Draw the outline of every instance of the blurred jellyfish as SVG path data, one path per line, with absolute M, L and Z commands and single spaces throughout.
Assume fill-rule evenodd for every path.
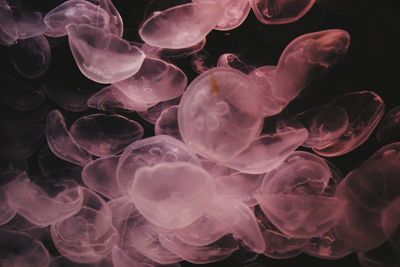
M 377 130 L 377 132 L 376 136 L 379 141 L 398 141 L 400 137 L 400 106 L 397 106 L 389 111 L 383 118 Z
M 0 259 L 0 265 L 3 266 L 33 267 L 45 267 L 49 266 L 51 258 L 49 253 L 43 244 L 34 238 L 27 234 L 22 232 L 12 230 L 0 229 L 0 252 L 1 250 Z
M 13 16 L 12 11 L 6 0 L 0 0 L 0 44 L 5 45 L 10 45 L 14 44 L 17 40 L 18 39 L 17 28 Z
M 155 134 L 158 135 L 167 135 L 175 138 L 179 140 L 182 140 L 182 138 L 179 131 L 178 122 L 178 107 L 179 106 L 175 105 L 169 107 L 162 112 L 160 116 L 157 120 L 155 124 Z
M 312 7 L 315 4 L 316 0 L 250 0 L 251 6 L 255 14 L 259 21 L 266 24 L 283 24 L 292 23 L 302 18 Z
M 17 71 L 23 76 L 27 78 L 32 79 L 36 78 L 44 74 L 48 69 L 50 65 L 51 55 L 50 47 L 48 42 L 46 38 L 42 35 L 37 36 L 21 40 L 18 40 L 16 44 L 9 47 L 10 53 L 10 57 L 13 64 Z

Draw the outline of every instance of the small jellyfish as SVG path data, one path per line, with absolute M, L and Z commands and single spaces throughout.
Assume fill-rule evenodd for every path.
M 30 79 L 33 79 L 43 75 L 48 69 L 50 65 L 51 57 L 51 53 L 49 44 L 46 38 L 42 34 L 34 37 L 22 40 L 18 40 L 16 44 L 9 47 L 11 61 L 18 72 L 23 76 Z
M 104 29 L 107 27 L 110 21 L 110 18 L 106 11 L 100 7 L 93 4 L 87 1 L 81 0 L 68 0 L 46 14 L 44 21 L 47 26 L 47 30 L 44 34 L 51 37 L 60 37 L 64 36 L 68 34 L 66 27 L 70 24 L 85 24 Z
M 15 24 L 17 29 L 18 39 L 26 39 L 34 37 L 43 34 L 46 30 L 46 26 L 43 20 L 42 14 L 40 12 L 36 12 L 24 9 L 17 7 L 13 7 L 12 11 Z
M 173 99 L 179 97 L 183 92 L 187 85 L 187 79 L 185 74 L 177 66 L 170 64 L 163 60 L 159 59 L 146 58 L 138 72 L 132 76 L 124 80 L 114 83 L 114 85 L 122 91 L 127 96 L 135 101 L 148 104 L 153 104 Z
M 305 147 L 316 148 L 323 147 L 339 137 L 347 130 L 349 123 L 346 111 L 342 108 L 331 105 L 314 108 L 296 115 L 297 120 L 308 130 L 309 134 L 308 139 L 301 145 Z
M 251 6 L 258 20 L 265 24 L 285 24 L 292 23 L 302 18 L 312 7 L 315 4 L 316 0 L 250 0 Z
M 215 185 L 214 181 L 207 172 L 200 167 L 189 163 L 177 162 L 172 163 L 160 163 L 150 167 L 145 166 L 138 169 L 135 173 L 134 180 L 130 189 L 132 199 L 140 213 L 149 221 L 158 226 L 168 229 L 178 229 L 189 225 L 199 218 L 206 210 L 209 206 L 215 194 Z
M 293 99 L 314 80 L 344 57 L 350 44 L 350 36 L 346 31 L 337 29 L 333 29 L 310 33 L 301 36 L 292 41 L 285 49 L 280 57 L 276 70 L 275 75 L 272 80 L 272 93 L 284 106 Z
M 17 27 L 14 20 L 13 16 L 12 11 L 6 0 L 0 0 L 0 44 L 8 46 L 13 44 L 17 41 L 18 37 L 17 31 Z
M 221 20 L 221 14 L 224 14 L 223 7 L 219 3 L 206 1 L 199 3 L 192 3 L 181 5 L 159 12 L 154 13 L 152 16 L 145 21 L 139 30 L 139 33 L 144 42 L 152 46 L 164 48 L 179 49 L 192 46 L 200 42 Z
M 346 111 L 348 118 L 348 126 L 343 134 L 329 143 L 322 147 L 312 149 L 319 155 L 327 157 L 333 157 L 343 155 L 352 151 L 364 143 L 372 133 L 383 116 L 385 108 L 385 104 L 382 98 L 374 92 L 368 91 L 361 91 L 359 92 L 351 92 L 339 97 L 332 101 L 329 105 L 331 105 L 339 107 Z
M 99 83 L 114 83 L 128 78 L 138 72 L 143 62 L 145 56 L 139 48 L 131 45 L 126 41 L 118 37 L 107 32 L 106 30 L 83 24 L 78 25 L 74 24 L 69 24 L 67 28 L 69 44 L 73 55 L 78 67 L 87 78 Z
M 194 80 L 188 87 L 184 93 L 179 105 L 178 116 L 178 123 L 180 132 L 183 139 L 196 153 L 213 160 L 222 161 L 227 161 L 249 145 L 258 135 L 261 129 L 263 119 L 259 112 L 260 100 L 257 96 L 256 91 L 256 86 L 247 76 L 236 70 L 222 67 L 217 67 L 203 73 Z
M 120 115 L 94 114 L 82 117 L 75 121 L 70 128 L 69 132 L 72 137 L 79 146 L 94 155 L 102 157 L 119 154 L 127 145 L 139 139 L 143 136 L 144 130 L 142 126 L 136 122 Z
M 377 130 L 377 132 L 376 136 L 379 141 L 399 141 L 400 139 L 400 106 L 397 106 L 389 111 L 383 118 Z
M 124 26 L 122 18 L 120 14 L 117 9 L 112 2 L 112 0 L 95 0 L 98 1 L 100 7 L 104 9 L 108 14 L 110 19 L 108 24 L 107 27 L 110 32 L 122 38 L 123 34 Z
M 236 28 L 240 26 L 244 22 L 248 15 L 251 9 L 250 5 L 248 1 L 240 0 L 221 0 L 223 1 L 218 0 L 213 2 L 219 2 L 224 8 L 224 14 L 215 28 L 217 30 L 224 31 L 228 31 Z M 193 3 L 201 3 L 210 0 L 194 0 Z
M 137 102 L 129 98 L 116 87 L 112 85 L 106 87 L 92 95 L 87 101 L 87 106 L 101 110 L 108 111 L 146 111 L 150 106 L 143 103 Z
M 85 165 L 92 160 L 92 155 L 88 152 L 80 147 L 73 138 L 66 127 L 65 120 L 62 114 L 57 110 L 53 110 L 48 114 L 46 124 L 46 133 L 48 145 L 52 152 L 60 158 L 74 164 L 81 165 Z

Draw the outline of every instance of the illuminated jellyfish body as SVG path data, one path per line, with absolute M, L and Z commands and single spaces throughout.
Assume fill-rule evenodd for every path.
M 326 231 L 334 226 L 340 218 L 344 209 L 345 203 L 342 199 L 335 197 L 323 195 L 326 189 L 331 175 L 329 167 L 324 160 L 313 154 L 305 152 L 294 152 L 277 168 L 265 176 L 258 199 L 261 208 L 271 222 L 281 231 L 290 237 L 297 238 L 310 238 Z
M 361 252 L 370 250 L 376 248 L 382 244 L 395 233 L 400 222 L 398 215 L 398 210 L 397 205 L 391 206 L 399 203 L 398 198 L 400 195 L 400 181 L 398 178 L 400 168 L 399 159 L 400 143 L 393 143 L 383 147 L 376 152 L 359 168 L 349 173 L 339 186 L 336 193 L 338 197 L 344 198 L 347 202 L 346 208 L 342 217 L 335 228 L 335 232 L 345 243 L 350 248 L 354 251 Z
M 87 24 L 99 28 L 105 28 L 108 26 L 110 18 L 106 11 L 100 7 L 93 4 L 87 1 L 81 0 L 69 0 L 56 7 L 56 8 L 47 13 L 44 19 L 48 29 L 45 33 L 48 36 L 55 37 L 59 37 L 64 36 L 68 34 L 66 27 L 70 24 Z
M 179 106 L 178 115 L 178 123 L 180 132 L 185 143 L 189 146 L 197 153 L 208 158 L 219 161 L 225 161 L 232 158 L 251 143 L 259 134 L 263 121 L 258 108 L 260 105 L 257 95 L 252 92 L 256 87 L 247 76 L 236 70 L 222 67 L 218 67 L 205 72 L 196 78 L 188 87 L 184 93 Z
M 145 218 L 154 224 L 164 228 L 171 229 L 181 228 L 190 224 L 202 215 L 208 207 L 212 200 L 215 194 L 215 184 L 211 177 L 199 164 L 197 157 L 182 142 L 170 137 L 161 135 L 155 137 L 149 138 L 136 142 L 131 145 L 124 151 L 118 164 L 117 177 L 119 185 L 123 192 L 131 201 L 135 203 L 136 207 Z
M 128 78 L 137 72 L 140 68 L 144 59 L 144 53 L 138 48 L 131 45 L 126 41 L 115 35 L 111 34 L 106 30 L 83 24 L 78 25 L 74 24 L 69 24 L 67 28 L 69 44 L 73 55 L 77 65 L 83 74 L 88 78 L 99 83 L 113 83 Z
M 202 41 L 209 32 L 219 24 L 220 16 L 224 11 L 222 5 L 219 3 L 207 1 L 198 2 L 181 5 L 162 11 L 154 13 L 152 16 L 145 21 L 139 30 L 139 33 L 144 42 L 152 46 L 166 48 L 179 49 L 193 46 Z
M 266 24 L 285 24 L 294 22 L 302 18 L 312 7 L 315 4 L 316 0 L 250 0 L 251 6 L 255 14 L 259 21 Z
M 159 59 L 145 58 L 141 67 L 137 73 L 127 79 L 126 79 L 113 84 L 122 91 L 127 96 L 135 101 L 148 104 L 153 104 L 173 99 L 181 95 L 186 87 L 187 83 L 186 75 L 177 66 L 170 64 L 163 60 Z
M 280 57 L 272 83 L 272 93 L 278 101 L 285 105 L 295 98 L 299 93 L 324 72 L 344 57 L 350 44 L 350 35 L 345 31 L 337 29 L 327 30 L 305 34 L 292 41 L 285 49 Z
M 220 3 L 224 8 L 224 14 L 221 18 L 215 29 L 223 31 L 231 30 L 241 25 L 247 17 L 251 9 L 250 5 L 248 1 L 238 0 L 214 0 L 214 2 Z M 208 0 L 194 0 L 193 3 L 201 3 L 206 1 L 211 2 Z

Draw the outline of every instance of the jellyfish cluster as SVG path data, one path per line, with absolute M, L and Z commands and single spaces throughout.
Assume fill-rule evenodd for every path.
M 71 266 L 122 267 L 189 266 L 187 262 L 194 264 L 208 264 L 234 257 L 239 263 L 234 266 L 261 267 L 256 258 L 289 259 L 303 253 L 322 259 L 337 260 L 354 253 L 363 267 L 395 267 L 400 265 L 400 106 L 394 107 L 386 115 L 384 98 L 373 90 L 360 88 L 326 100 L 323 105 L 288 112 L 294 102 L 308 102 L 312 86 L 329 76 L 337 64 L 344 64 L 353 37 L 345 30 L 338 28 L 321 29 L 298 35 L 290 40 L 274 64 L 254 64 L 228 50 L 209 64 L 203 53 L 208 35 L 214 31 L 231 32 L 242 26 L 252 10 L 260 28 L 266 24 L 272 27 L 298 23 L 317 4 L 315 0 L 232 0 L 152 1 L 145 16 L 131 13 L 141 23 L 134 29 L 139 39 L 131 40 L 125 37 L 126 26 L 119 11 L 111 0 L 78 0 L 54 1 L 46 14 L 17 1 L 0 0 L 0 43 L 7 51 L 15 76 L 1 74 L 0 103 L 5 107 L 0 115 L 1 120 L 0 209 L 0 267 L 66 267 Z M 52 55 L 64 48 L 79 71 L 79 79 L 90 81 L 93 87 L 71 88 L 68 84 L 43 82 L 42 78 L 54 68 L 67 68 L 61 64 L 52 64 Z M 381 142 L 380 147 L 344 175 L 333 160 L 355 151 L 371 139 Z M 178 62 L 190 58 L 195 77 L 191 77 Z M 36 89 L 26 85 L 26 80 L 38 82 Z

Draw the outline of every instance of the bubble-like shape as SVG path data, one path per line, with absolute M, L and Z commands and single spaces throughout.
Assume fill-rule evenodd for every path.
M 259 100 L 252 92 L 256 86 L 247 77 L 247 76 L 236 70 L 222 67 L 218 67 L 203 73 L 192 82 L 184 93 L 179 106 L 178 115 L 178 119 L 179 129 L 183 139 L 195 152 L 203 156 L 214 160 L 223 161 L 227 161 L 249 145 L 259 134 L 263 120 L 259 113 Z

